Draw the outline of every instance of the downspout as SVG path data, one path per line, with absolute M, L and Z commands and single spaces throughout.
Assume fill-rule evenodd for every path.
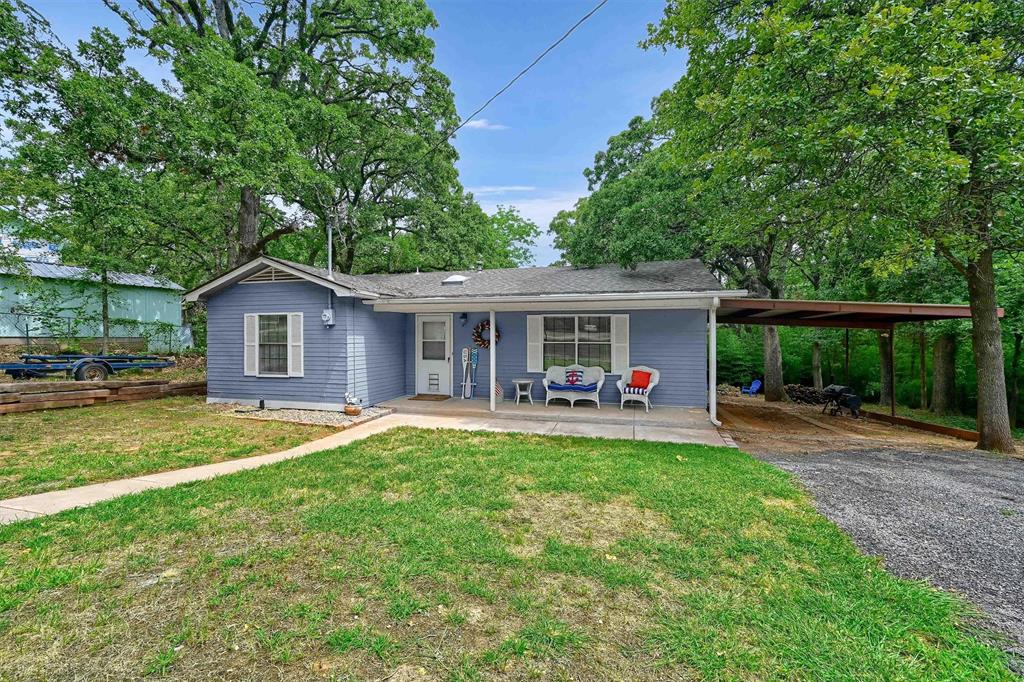
M 713 297 L 708 313 L 708 402 L 709 420 L 716 427 L 721 427 L 721 423 L 717 418 L 717 310 L 720 305 L 719 297 Z

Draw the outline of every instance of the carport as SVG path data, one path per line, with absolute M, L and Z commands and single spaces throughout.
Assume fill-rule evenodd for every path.
M 715 319 L 711 320 L 713 328 L 715 323 L 722 324 L 793 326 L 845 329 L 845 371 L 848 384 L 850 355 L 849 329 L 866 329 L 881 330 L 887 335 L 890 355 L 890 377 L 893 388 L 893 399 L 890 406 L 890 418 L 894 421 L 911 421 L 896 417 L 895 406 L 896 385 L 894 351 L 895 326 L 900 323 L 916 323 L 953 319 L 969 319 L 971 315 L 970 306 L 964 305 L 804 300 L 787 300 L 744 298 L 720 299 Z M 999 307 L 998 316 L 1003 317 L 1004 311 Z

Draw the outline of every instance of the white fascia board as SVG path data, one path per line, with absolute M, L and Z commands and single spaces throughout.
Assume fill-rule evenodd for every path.
M 706 309 L 717 304 L 715 299 L 743 297 L 747 295 L 746 290 L 726 290 L 711 292 L 656 292 L 600 294 L 560 294 L 533 296 L 465 297 L 406 299 L 380 298 L 363 302 L 373 306 L 377 312 L 469 312 L 485 310 L 506 311 L 606 310 L 627 309 Z
M 183 299 L 187 302 L 194 302 L 208 294 L 228 285 L 232 284 L 265 267 L 273 267 L 310 282 L 330 289 L 340 296 L 356 296 L 366 298 L 376 297 L 376 294 L 354 290 L 325 278 L 317 277 L 276 260 L 261 257 L 242 265 L 203 285 L 184 294 Z

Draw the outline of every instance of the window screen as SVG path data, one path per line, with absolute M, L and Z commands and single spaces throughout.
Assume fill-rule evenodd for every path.
M 574 364 L 586 366 L 600 366 L 607 372 L 611 371 L 612 350 L 611 345 L 611 317 L 606 315 L 600 316 L 544 316 L 543 337 L 543 367 L 545 371 L 552 366 L 564 366 Z
M 276 375 L 288 376 L 288 343 L 287 314 L 279 315 L 259 315 L 259 336 L 258 340 L 259 352 L 259 374 Z

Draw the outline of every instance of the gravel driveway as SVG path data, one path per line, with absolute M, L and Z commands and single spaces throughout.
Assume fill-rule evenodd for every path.
M 934 585 L 959 592 L 992 617 L 993 625 L 1011 638 L 1010 650 L 1024 658 L 1024 461 L 980 454 L 972 451 L 876 449 L 792 454 L 759 454 L 755 456 L 795 474 L 814 496 L 818 509 L 850 534 L 863 552 L 882 556 L 888 569 L 899 576 L 927 580 Z M 1022 661 L 1019 657 L 1014 666 L 1020 671 Z

